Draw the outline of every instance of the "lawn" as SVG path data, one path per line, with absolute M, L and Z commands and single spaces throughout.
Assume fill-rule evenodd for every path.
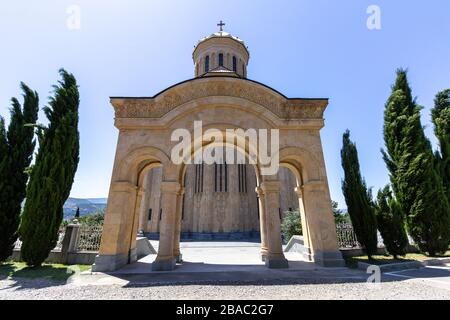
M 352 268 L 356 268 L 358 262 L 362 262 L 377 265 L 382 265 L 386 264 L 406 262 L 419 261 L 423 261 L 428 259 L 437 258 L 450 257 L 450 251 L 447 251 L 444 255 L 433 257 L 428 256 L 424 254 L 416 253 L 409 253 L 405 256 L 394 259 L 393 256 L 385 255 L 374 255 L 370 261 L 368 256 L 359 256 L 346 258 L 346 263 L 348 267 Z
M 33 279 L 37 278 L 46 279 L 57 281 L 65 281 L 77 272 L 87 271 L 91 269 L 91 265 L 74 265 L 52 264 L 44 264 L 40 267 L 34 268 L 27 267 L 27 265 L 23 262 L 7 262 L 0 265 L 0 279 L 8 277 L 13 278 L 29 278 Z

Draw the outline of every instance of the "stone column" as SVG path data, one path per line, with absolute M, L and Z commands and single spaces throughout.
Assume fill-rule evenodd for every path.
M 137 261 L 137 249 L 136 242 L 138 231 L 139 221 L 139 217 L 141 213 L 141 209 L 143 200 L 143 198 L 145 195 L 145 189 L 141 188 L 139 188 L 136 197 L 136 198 L 133 221 L 133 226 L 132 231 L 130 237 L 130 244 L 129 259 L 128 263 L 132 263 Z
M 180 249 L 181 228 L 182 220 L 183 199 L 184 197 L 185 189 L 182 187 L 179 192 L 177 196 L 177 202 L 176 217 L 175 224 L 174 243 L 174 247 L 173 254 L 177 263 L 181 263 L 182 261 L 182 255 Z
M 282 248 L 281 233 L 281 223 L 279 215 L 279 205 L 280 181 L 266 181 L 261 184 L 261 188 L 264 194 L 265 202 L 265 217 L 266 221 L 265 224 L 267 240 L 268 250 L 265 262 L 266 266 L 270 268 L 288 268 L 288 262 L 284 255 Z
M 180 189 L 180 184 L 177 182 L 162 181 L 161 186 L 161 195 L 162 217 L 160 224 L 160 237 L 158 255 L 152 265 L 152 271 L 167 271 L 175 269 L 174 245 L 175 229 L 175 224 L 177 209 L 177 199 Z
M 148 180 L 152 180 L 150 178 L 151 170 L 144 179 L 143 185 L 145 186 L 145 192 L 143 195 L 140 209 L 139 222 L 138 233 L 142 233 L 142 237 L 147 230 L 149 210 L 150 206 L 151 188 L 148 188 Z
M 310 243 L 311 243 L 309 230 L 308 221 L 306 217 L 303 200 L 303 192 L 301 187 L 296 187 L 295 190 L 296 195 L 297 193 L 299 205 L 299 210 L 301 219 L 302 229 L 303 244 L 302 253 L 306 260 L 310 261 L 314 261 L 311 255 L 311 247 Z
M 331 206 L 331 201 L 326 183 L 322 181 L 310 181 L 302 186 L 301 190 L 304 220 L 304 232 L 306 252 L 305 254 L 309 260 L 326 267 L 340 267 L 346 265 L 339 250 L 336 233 L 336 228 Z
M 114 271 L 127 264 L 130 251 L 130 237 L 133 227 L 132 223 L 135 206 L 137 187 L 129 182 L 123 181 L 118 182 L 112 182 L 108 199 L 108 204 L 105 216 L 105 220 L 103 228 L 101 244 L 98 256 L 96 258 L 92 270 L 96 272 L 101 272 Z
M 264 194 L 261 188 L 257 186 L 255 190 L 258 195 L 258 202 L 260 217 L 260 226 L 261 248 L 261 257 L 262 261 L 265 261 L 268 253 L 267 239 L 266 226 L 266 213 L 264 204 L 265 202 Z

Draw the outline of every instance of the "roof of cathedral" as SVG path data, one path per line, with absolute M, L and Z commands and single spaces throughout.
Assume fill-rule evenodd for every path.
M 211 38 L 218 38 L 225 37 L 230 38 L 239 42 L 243 44 L 244 46 L 244 41 L 238 37 L 234 36 L 227 32 L 223 31 L 217 31 L 219 32 L 212 33 L 212 34 L 208 36 L 203 38 L 204 39 L 199 40 L 199 43 Z
M 199 40 L 197 45 L 196 47 L 200 44 L 210 39 L 219 38 L 228 38 L 233 40 L 241 44 L 247 52 L 248 53 L 249 53 L 248 48 L 243 40 L 238 37 L 234 36 L 229 33 L 222 30 L 217 32 L 216 32 Z
M 233 77 L 238 77 L 240 78 L 241 76 L 237 74 L 237 73 L 225 67 L 221 66 L 211 70 L 208 72 L 202 75 L 201 76 L 201 77 L 214 76 L 223 76 L 225 75 Z

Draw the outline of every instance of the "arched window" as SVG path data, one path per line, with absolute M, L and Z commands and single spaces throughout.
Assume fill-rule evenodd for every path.
M 224 64 L 224 56 L 221 52 L 219 55 L 219 66 L 222 66 L 223 68 Z
M 237 59 L 234 55 L 233 57 L 233 71 L 236 72 L 237 72 Z
M 214 191 L 217 192 L 228 192 L 228 168 L 226 163 L 224 164 L 219 164 L 215 163 L 214 167 L 215 176 L 214 174 L 214 179 L 215 183 L 214 184 Z
M 195 167 L 195 178 L 194 193 L 199 193 L 203 192 L 203 181 L 204 169 L 204 165 L 202 164 L 196 164 Z
M 238 188 L 240 193 L 247 193 L 247 168 L 245 164 L 238 164 L 238 174 L 239 188 Z
M 205 73 L 208 72 L 209 72 L 210 58 L 209 56 L 206 56 L 205 61 Z

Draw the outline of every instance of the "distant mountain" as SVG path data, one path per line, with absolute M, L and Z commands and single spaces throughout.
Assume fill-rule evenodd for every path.
M 79 206 L 80 209 L 80 216 L 84 216 L 98 211 L 105 210 L 107 202 L 107 198 L 90 198 L 86 199 L 72 198 L 68 198 L 66 202 L 63 207 L 64 211 L 64 220 L 72 219 L 75 215 L 76 211 Z

